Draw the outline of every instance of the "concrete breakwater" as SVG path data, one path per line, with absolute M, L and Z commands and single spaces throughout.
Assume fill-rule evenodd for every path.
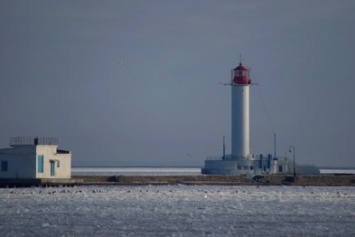
M 0 188 L 6 188 L 27 187 L 38 187 L 57 186 L 72 186 L 85 184 L 83 179 L 0 179 Z
M 74 179 L 83 180 L 83 185 L 87 184 L 98 185 L 102 184 L 123 185 L 175 185 L 179 184 L 188 185 L 286 185 L 309 186 L 355 186 L 355 175 L 330 175 L 308 176 L 299 176 L 295 177 L 291 176 L 278 175 L 258 176 L 250 177 L 243 175 L 198 175 L 194 176 L 75 176 Z
M 152 176 L 150 175 L 146 176 L 142 176 L 135 176 L 76 176 L 73 178 L 79 179 L 83 179 L 85 184 L 110 184 L 133 185 L 172 185 L 183 184 L 190 185 L 188 184 L 200 185 L 220 185 L 226 184 L 235 185 L 249 185 L 253 184 L 253 180 L 244 176 L 239 175 L 237 176 L 227 176 L 223 175 L 219 176 L 202 176 L 204 175 L 188 176 L 184 175 L 180 176 Z
M 308 176 L 299 176 L 295 177 L 291 176 L 278 175 L 258 176 L 250 177 L 243 175 L 197 175 L 195 176 L 73 176 L 72 179 L 0 179 L 0 187 L 4 188 L 21 187 L 35 187 L 58 186 L 69 186 L 92 185 L 179 185 L 177 184 L 186 185 L 283 185 L 306 186 L 355 186 L 355 175 L 330 175 Z

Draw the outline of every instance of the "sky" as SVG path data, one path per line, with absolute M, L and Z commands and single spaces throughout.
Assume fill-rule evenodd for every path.
M 251 151 L 255 154 L 274 154 L 274 132 L 277 138 L 277 156 L 292 158 L 289 147 L 295 146 L 296 162 L 321 166 L 355 167 L 355 92 L 355 46 L 355 1 L 349 0 L 254 0 L 220 0 L 150 0 L 74 0 L 0 0 L 0 147 L 8 147 L 10 137 L 25 136 L 55 137 L 59 139 L 59 148 L 72 151 L 72 166 L 203 166 L 207 156 L 222 155 L 222 141 L 225 134 L 227 154 L 231 149 L 231 88 L 220 83 L 229 83 L 231 69 L 237 66 L 242 54 L 242 62 L 251 69 L 251 77 L 255 85 L 251 89 Z

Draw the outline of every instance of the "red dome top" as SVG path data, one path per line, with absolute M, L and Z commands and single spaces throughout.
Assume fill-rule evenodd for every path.
M 239 63 L 239 64 L 234 70 L 248 71 L 248 69 L 241 64 L 243 63 Z
M 240 64 L 234 69 L 232 70 L 234 71 L 233 76 L 232 84 L 236 85 L 237 84 L 242 85 L 246 85 L 251 84 L 251 81 L 249 77 L 249 69 L 243 66 L 242 63 L 238 63 Z

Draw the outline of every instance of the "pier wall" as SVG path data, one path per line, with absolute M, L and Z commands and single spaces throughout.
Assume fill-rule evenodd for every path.
M 162 184 L 171 185 L 181 184 L 192 185 L 287 185 L 310 186 L 355 186 L 355 175 L 325 175 L 303 176 L 297 176 L 296 178 L 292 176 L 279 175 L 255 176 L 253 178 L 243 175 L 198 175 L 196 176 L 75 176 L 75 178 L 84 180 L 84 184 L 103 184 L 134 185 L 145 185 L 149 184 L 156 185 Z
M 292 177 L 294 176 L 271 175 L 267 176 L 254 176 L 255 183 L 261 184 L 278 185 L 287 185 L 308 186 L 355 186 L 355 175 L 320 175 L 302 176 Z
M 75 176 L 71 179 L 0 179 L 0 187 L 4 188 L 9 187 L 34 187 L 57 186 L 68 186 L 91 185 L 176 185 L 180 184 L 183 185 L 282 185 L 305 186 L 355 186 L 355 175 L 330 175 L 308 176 L 296 176 L 298 177 L 280 175 L 258 176 L 250 177 L 242 175 L 198 175 L 194 176 Z
M 147 176 L 100 176 L 75 176 L 75 178 L 84 180 L 84 183 L 97 183 L 99 184 L 103 182 L 132 185 L 137 184 L 165 184 L 169 185 L 182 184 L 224 184 L 222 183 L 231 184 L 241 184 L 248 185 L 253 184 L 254 181 L 243 176 L 239 175 L 228 176 L 224 175 L 208 175 L 184 176 L 152 176 Z

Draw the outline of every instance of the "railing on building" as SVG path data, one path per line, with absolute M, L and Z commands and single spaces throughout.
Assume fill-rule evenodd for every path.
M 253 155 L 249 158 L 244 157 L 240 156 L 236 156 L 232 155 L 228 154 L 230 155 L 220 156 L 210 156 L 206 157 L 206 160 L 233 160 L 244 161 L 242 160 L 248 161 L 252 159 L 255 160 L 259 160 L 260 158 L 260 156 L 258 155 Z M 264 159 L 266 159 L 269 157 L 267 156 L 263 156 Z
M 29 145 L 58 145 L 58 140 L 57 138 L 39 137 L 11 137 L 9 143 L 10 146 Z
M 239 160 L 239 161 L 247 158 L 243 157 L 241 157 L 230 155 L 226 155 L 224 156 L 212 156 L 206 157 L 206 160 Z

